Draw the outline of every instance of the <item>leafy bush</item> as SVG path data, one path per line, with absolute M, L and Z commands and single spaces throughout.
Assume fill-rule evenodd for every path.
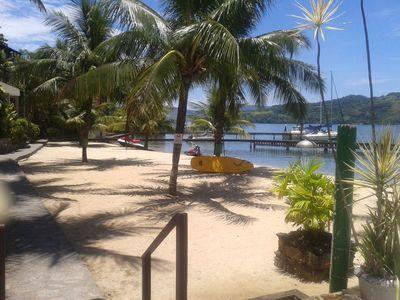
M 35 140 L 39 136 L 40 130 L 38 126 L 37 125 L 30 122 L 23 118 L 20 118 L 13 122 L 11 130 L 11 137 L 13 141 L 13 143 L 19 146 L 20 146 L 24 145 L 27 141 L 31 141 Z
M 285 221 L 300 227 L 304 230 L 314 232 L 323 232 L 333 217 L 333 213 L 334 203 L 333 199 L 334 189 L 334 184 L 332 180 L 323 174 L 316 173 L 323 164 L 315 160 L 310 160 L 305 162 L 298 161 L 294 163 L 286 170 L 279 173 L 275 178 L 276 186 L 275 191 L 279 197 L 286 197 L 290 206 L 286 213 Z
M 16 118 L 17 118 L 17 114 L 15 110 L 14 105 L 6 100 L 1 100 L 0 98 L 0 138 L 5 138 L 10 137 L 12 125 Z
M 356 154 L 358 165 L 353 169 L 360 179 L 354 180 L 355 186 L 362 188 L 367 188 L 372 191 L 371 196 L 375 200 L 377 200 L 377 206 L 369 211 L 370 219 L 363 227 L 364 233 L 359 246 L 360 252 L 364 259 L 363 271 L 368 274 L 384 278 L 400 278 L 400 197 L 399 193 L 400 189 L 400 141 L 394 142 L 393 135 L 390 130 L 386 130 L 379 138 L 376 145 L 377 157 L 375 161 L 373 146 L 372 144 L 362 150 L 361 154 Z

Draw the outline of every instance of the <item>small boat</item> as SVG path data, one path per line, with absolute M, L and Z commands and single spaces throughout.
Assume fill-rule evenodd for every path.
M 143 150 L 144 148 L 145 150 L 144 144 L 143 146 L 140 142 L 142 141 L 139 139 L 135 139 L 131 138 L 128 136 L 124 136 L 124 137 L 117 140 L 120 145 L 124 147 L 129 147 Z
M 307 140 L 316 142 L 321 141 L 329 141 L 329 136 L 327 128 L 327 126 L 324 126 L 320 125 L 316 126 L 308 125 L 310 126 L 304 128 L 302 133 L 301 128 L 301 126 L 297 125 L 292 128 L 290 132 L 284 135 L 284 139 L 299 140 Z M 337 131 L 335 131 L 331 129 L 331 137 L 333 141 L 337 138 Z
M 306 128 L 305 129 L 305 133 L 303 134 L 303 138 L 308 140 L 311 141 L 329 141 L 329 137 L 328 130 L 323 128 L 325 127 L 323 126 L 311 126 L 311 125 Z M 337 131 L 335 131 L 331 129 L 330 132 L 332 141 L 333 139 L 334 141 L 337 137 Z
M 192 158 L 191 163 L 192 168 L 200 172 L 205 173 L 211 173 L 234 174 L 239 174 L 246 173 L 253 169 L 254 165 L 247 161 L 236 158 L 228 157 L 203 156 L 202 156 Z

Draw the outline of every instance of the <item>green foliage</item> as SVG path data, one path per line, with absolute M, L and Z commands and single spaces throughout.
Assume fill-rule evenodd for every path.
M 14 108 L 14 105 L 3 98 L 5 100 L 0 100 L 0 138 L 6 138 L 10 137 L 11 131 L 11 129 L 13 125 L 13 123 L 17 117 L 17 114 Z
M 369 197 L 376 201 L 381 194 L 381 202 L 377 202 L 376 208 L 371 208 L 369 213 L 370 219 L 364 226 L 364 234 L 359 246 L 360 252 L 364 259 L 364 263 L 363 268 L 366 273 L 382 277 L 392 277 L 400 278 L 400 197 L 399 193 L 400 173 L 400 141 L 394 141 L 393 135 L 392 131 L 388 129 L 379 136 L 376 146 L 377 156 L 377 163 L 375 163 L 373 145 L 362 149 L 362 154 L 356 154 L 358 165 L 353 169 L 360 179 L 353 181 L 356 187 L 369 189 L 372 193 Z
M 241 107 L 243 106 L 243 99 L 228 99 L 227 103 L 222 103 L 222 107 L 226 107 L 228 103 L 228 107 L 220 120 L 219 112 L 221 111 L 221 101 L 224 101 L 220 96 L 220 90 L 215 86 L 211 91 L 207 99 L 207 102 L 192 103 L 192 108 L 196 111 L 196 115 L 190 118 L 192 122 L 191 127 L 192 131 L 197 132 L 211 132 L 215 135 L 217 132 L 218 122 L 222 122 L 222 126 L 223 130 L 220 134 L 224 132 L 231 132 L 245 136 L 246 134 L 245 128 L 255 127 L 251 122 L 242 119 Z
M 36 140 L 40 133 L 39 127 L 35 124 L 34 124 L 23 118 L 18 118 L 13 122 L 11 130 L 11 137 L 13 141 L 13 143 L 17 145 L 17 146 L 21 146 L 25 144 L 27 142 Z
M 330 101 L 326 101 L 329 117 L 335 125 L 341 123 L 340 110 L 340 104 L 343 110 L 344 121 L 348 123 L 363 124 L 370 124 L 370 116 L 364 112 L 369 110 L 369 98 L 359 95 L 349 95 L 338 100 Z M 254 107 L 244 107 L 243 117 L 248 120 L 254 123 L 296 123 L 298 120 L 287 114 L 284 105 L 274 105 L 261 110 Z M 381 124 L 400 124 L 400 93 L 391 93 L 387 95 L 375 98 L 376 103 L 375 108 L 377 116 L 377 122 Z M 303 123 L 319 123 L 319 119 L 320 103 L 309 103 L 307 106 L 307 114 Z M 332 118 L 331 115 L 331 105 L 332 107 Z
M 334 203 L 333 198 L 334 188 L 334 184 L 332 180 L 323 174 L 316 173 L 323 163 L 315 160 L 310 160 L 305 162 L 298 161 L 294 163 L 286 170 L 279 173 L 275 179 L 276 186 L 275 191 L 278 196 L 286 198 L 290 206 L 286 213 L 285 221 L 301 227 L 303 230 L 316 232 L 325 230 L 327 226 L 332 219 L 333 215 L 333 207 Z

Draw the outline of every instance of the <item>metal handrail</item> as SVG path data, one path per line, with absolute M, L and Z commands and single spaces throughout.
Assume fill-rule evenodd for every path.
M 174 228 L 176 228 L 176 300 L 187 300 L 187 287 L 188 253 L 188 230 L 187 213 L 178 213 L 171 219 L 158 235 L 141 257 L 142 261 L 142 300 L 151 300 L 151 255 L 165 239 Z

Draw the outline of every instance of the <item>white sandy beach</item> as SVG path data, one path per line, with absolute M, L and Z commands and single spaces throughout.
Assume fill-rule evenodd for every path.
M 285 203 L 271 193 L 273 170 L 266 168 L 257 168 L 248 175 L 215 175 L 199 174 L 189 168 L 190 158 L 182 155 L 179 182 L 180 197 L 174 198 L 166 196 L 172 156 L 167 153 L 140 151 L 107 144 L 91 144 L 88 150 L 89 164 L 83 166 L 80 161 L 81 149 L 71 143 L 51 143 L 21 164 L 29 179 L 46 199 L 45 205 L 53 214 L 86 263 L 96 282 L 108 299 L 141 299 L 141 255 L 174 213 L 184 211 L 188 213 L 189 227 L 189 299 L 246 299 L 297 288 L 308 295 L 328 293 L 328 283 L 306 283 L 279 271 L 274 265 L 274 254 L 278 245 L 277 233 L 296 229 L 284 222 Z M 175 237 L 173 233 L 153 255 L 152 284 L 153 299 L 175 299 Z M 362 204 L 357 204 L 354 211 L 356 216 L 362 217 L 366 210 Z M 357 284 L 356 278 L 351 278 L 350 287 Z

